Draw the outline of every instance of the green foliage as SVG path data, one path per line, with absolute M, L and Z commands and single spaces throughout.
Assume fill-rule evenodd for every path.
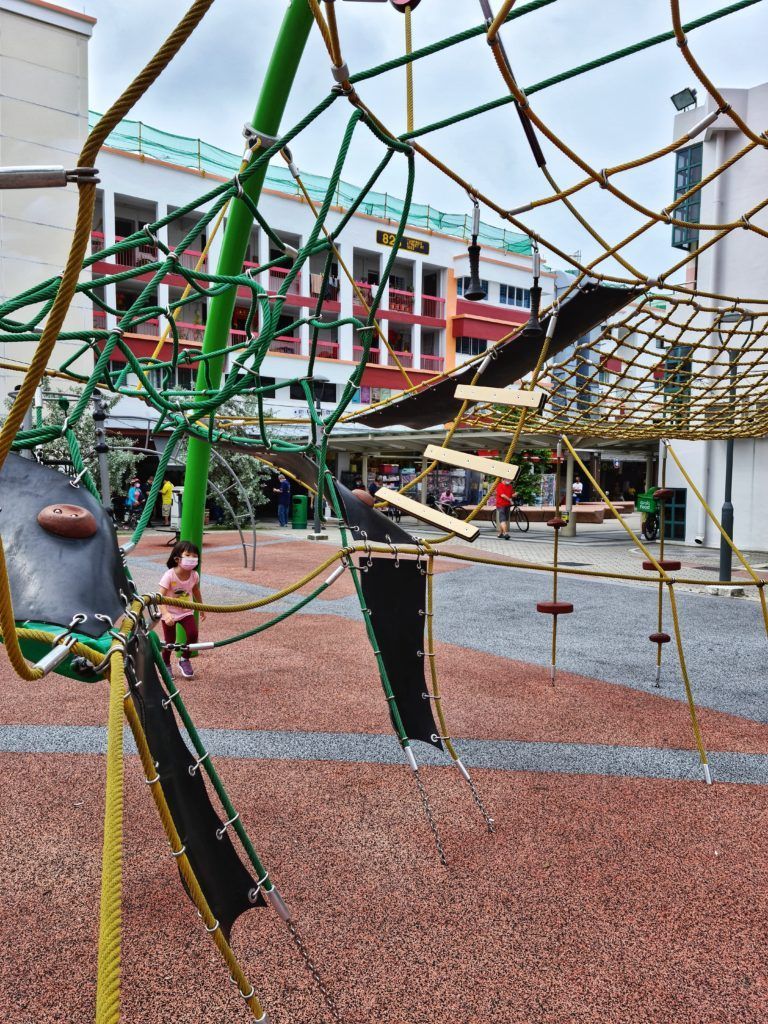
M 524 504 L 535 504 L 541 493 L 541 477 L 546 473 L 551 471 L 550 463 L 551 449 L 547 448 L 536 449 L 529 448 L 513 456 L 511 461 L 522 468 L 514 484 L 515 489 Z
M 133 452 L 131 439 L 110 433 L 107 439 L 109 450 L 107 457 L 109 469 L 110 487 L 112 495 L 125 493 L 127 482 L 134 474 L 139 456 Z M 58 392 L 51 388 L 48 378 L 44 378 L 41 384 L 44 399 L 42 409 L 42 425 L 62 425 L 69 409 L 76 404 L 82 391 L 78 385 L 69 385 L 67 392 Z M 91 405 L 73 428 L 85 464 L 98 490 L 100 478 L 97 459 L 95 422 L 92 415 L 93 407 Z M 72 471 L 71 455 L 67 441 L 63 436 L 46 444 L 41 451 L 41 461 L 68 473 Z M 105 403 L 107 410 L 111 410 L 119 398 L 106 396 Z M 13 401 L 9 400 L 5 403 L 10 407 Z
M 222 451 L 222 455 L 237 477 L 240 484 L 247 494 L 254 511 L 268 502 L 270 497 L 268 488 L 272 470 L 251 456 L 230 451 Z M 248 513 L 246 503 L 238 486 L 232 486 L 234 480 L 228 469 L 215 456 L 210 463 L 209 480 L 221 491 L 226 493 L 226 497 L 237 515 Z M 253 418 L 257 413 L 257 404 L 255 399 L 246 398 L 233 401 L 224 405 L 218 413 L 223 416 L 233 417 L 234 421 L 227 428 L 230 435 L 247 436 L 249 429 L 247 425 L 235 422 L 238 417 Z M 224 515 L 223 525 L 234 525 L 230 512 L 219 498 L 214 489 L 209 487 L 208 505 L 217 504 Z M 187 440 L 183 440 L 175 459 L 186 464 Z M 268 413 L 264 418 L 270 418 Z

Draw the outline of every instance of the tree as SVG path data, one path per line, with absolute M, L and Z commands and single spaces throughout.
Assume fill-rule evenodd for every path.
M 129 480 L 134 474 L 139 456 L 132 451 L 132 440 L 112 433 L 108 439 L 109 451 L 107 455 L 111 494 L 123 493 Z M 42 425 L 62 425 L 68 412 L 75 406 L 82 393 L 82 388 L 73 384 L 66 393 L 53 390 L 45 377 L 41 383 L 43 397 L 42 414 Z M 72 428 L 80 448 L 84 463 L 98 488 L 99 476 L 95 424 L 93 417 L 93 406 L 89 406 L 80 419 Z M 39 461 L 73 475 L 72 461 L 69 445 L 65 437 L 60 437 L 39 448 Z M 118 400 L 117 396 L 105 396 L 107 409 L 111 410 Z M 5 403 L 10 407 L 12 398 Z

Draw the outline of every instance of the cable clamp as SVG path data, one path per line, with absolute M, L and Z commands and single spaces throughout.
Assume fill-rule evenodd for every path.
M 681 38 L 676 40 L 676 45 L 682 49 L 688 46 L 688 41 L 686 35 Z
M 441 699 L 439 695 L 430 694 L 429 692 L 422 692 L 421 696 L 423 700 L 430 700 L 437 701 Z
M 449 740 L 451 736 L 445 735 L 441 735 L 436 733 L 432 733 L 430 738 L 433 743 L 440 741 Z
M 236 190 L 236 194 L 237 198 L 243 198 L 244 192 L 239 173 L 236 173 L 233 177 L 232 182 Z
M 744 228 L 748 230 L 753 229 L 748 216 L 745 212 L 740 219 Z
M 251 999 L 255 994 L 255 989 L 253 985 L 251 985 L 250 993 L 243 993 L 238 989 L 239 993 L 243 999 L 247 1001 Z M 206 931 L 210 930 L 206 928 Z M 218 921 L 217 926 L 218 928 Z
M 163 709 L 167 709 L 167 708 L 173 701 L 175 697 L 179 696 L 179 692 L 176 688 L 173 693 L 171 693 L 167 699 L 161 700 L 161 705 Z
M 205 930 L 209 934 L 214 932 L 219 929 L 219 922 L 216 918 L 212 927 L 208 927 L 208 926 L 204 924 Z
M 278 140 L 279 136 L 273 136 L 258 130 L 248 123 L 244 123 L 242 131 L 243 137 L 245 138 L 248 149 L 253 150 L 259 146 L 264 149 L 268 149 L 275 145 Z
M 69 485 L 74 488 L 79 489 L 80 485 L 80 481 L 87 472 L 87 466 L 71 480 L 69 481 Z
M 236 821 L 239 817 L 239 812 L 236 812 L 232 818 L 225 821 L 222 827 L 216 830 L 216 837 L 218 840 L 222 840 L 226 832 L 228 827 Z
M 209 758 L 209 752 L 205 752 L 204 754 L 195 761 L 194 765 L 188 765 L 188 771 L 190 776 L 194 777 L 199 768 L 203 761 Z
M 150 785 L 154 785 L 160 781 L 160 776 L 156 773 L 155 777 L 151 779 L 145 779 L 146 784 Z
M 608 174 L 607 169 L 604 168 L 599 171 L 600 182 L 599 183 L 601 188 L 608 188 Z
M 331 65 L 331 72 L 335 82 L 341 85 L 350 78 L 350 71 L 346 61 L 339 65 L 340 66 Z
M 186 846 L 182 845 L 178 851 L 171 851 L 172 856 L 175 858 L 182 856 L 186 851 Z

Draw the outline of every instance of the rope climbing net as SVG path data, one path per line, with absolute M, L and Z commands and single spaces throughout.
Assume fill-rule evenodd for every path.
M 537 566 L 444 546 L 458 531 L 427 541 L 401 534 L 376 539 L 352 523 L 327 464 L 329 439 L 349 410 L 376 341 L 387 347 L 403 378 L 404 394 L 419 394 L 377 319 L 406 227 L 418 215 L 413 199 L 419 162 L 425 162 L 469 195 L 477 212 L 471 245 L 500 243 L 550 253 L 572 269 L 571 283 L 547 312 L 551 329 L 522 331 L 533 355 L 523 375 L 507 382 L 524 392 L 545 391 L 547 402 L 462 401 L 449 423 L 445 445 L 465 426 L 510 431 L 509 445 L 463 535 L 472 540 L 474 520 L 495 490 L 527 428 L 562 436 L 561 443 L 608 503 L 566 434 L 629 438 L 756 436 L 768 431 L 767 299 L 706 292 L 678 280 L 699 256 L 737 231 L 766 236 L 758 218 L 768 198 L 728 222 L 698 223 L 685 215 L 693 199 L 753 152 L 768 147 L 768 135 L 748 125 L 707 77 L 688 40 L 692 32 L 760 2 L 741 0 L 683 25 L 678 0 L 671 0 L 670 30 L 524 88 L 519 85 L 502 42 L 501 29 L 558 1 L 504 2 L 497 13 L 481 0 L 482 23 L 414 50 L 412 4 L 396 3 L 405 13 L 405 54 L 359 73 L 349 70 L 334 2 L 292 0 L 317 27 L 332 63 L 334 86 L 293 128 L 273 136 L 257 123 L 246 131 L 246 152 L 236 173 L 203 195 L 98 252 L 87 254 L 97 190 L 93 174 L 78 181 L 79 205 L 71 250 L 63 272 L 0 304 L 0 342 L 36 344 L 31 363 L 5 358 L 2 365 L 26 373 L 0 434 L 0 470 L 11 451 L 38 450 L 64 437 L 78 481 L 99 497 L 73 432 L 97 389 L 140 399 L 158 413 L 154 431 L 169 434 L 140 520 L 124 553 L 142 538 L 157 499 L 165 470 L 179 440 L 237 449 L 284 468 L 293 456 L 311 459 L 319 501 L 326 496 L 341 524 L 342 548 L 303 578 L 268 598 L 238 606 L 192 605 L 194 609 L 226 613 L 260 608 L 313 584 L 313 589 L 264 624 L 206 646 L 219 647 L 255 636 L 305 607 L 347 570 L 353 579 L 392 724 L 410 766 L 441 860 L 446 856 L 418 766 L 383 636 L 372 611 L 377 592 L 365 577 L 386 559 L 411 566 L 421 602 L 424 680 L 417 702 L 435 712 L 434 733 L 416 737 L 443 747 L 464 778 L 490 832 L 494 824 L 450 737 L 440 694 L 433 637 L 433 573 L 435 556 L 549 572 L 553 578 L 553 598 L 538 609 L 552 615 L 552 682 L 555 678 L 557 619 L 574 608 L 558 598 L 558 576 L 580 575 L 652 581 L 659 588 L 658 651 L 674 638 L 700 761 L 709 782 L 709 770 L 685 661 L 674 587 L 678 564 L 649 552 L 611 504 L 612 511 L 644 553 L 646 574 L 602 574 L 557 564 Z M 171 677 L 163 670 L 159 644 L 145 618 L 164 600 L 152 595 L 126 597 L 123 624 L 108 631 L 107 648 L 70 641 L 71 634 L 19 627 L 15 621 L 5 555 L 0 542 L 0 628 L 15 671 L 25 679 L 39 679 L 44 669 L 28 664 L 24 644 L 48 644 L 59 659 L 61 645 L 111 679 L 105 841 L 97 1021 L 118 1020 L 122 797 L 121 701 L 136 741 L 145 774 L 184 882 L 254 1018 L 267 1019 L 258 999 L 239 966 L 186 851 L 133 699 L 140 685 L 131 648 L 144 633 L 163 686 L 162 707 L 178 714 L 196 754 L 187 774 L 205 773 L 227 816 L 215 833 L 220 842 L 231 825 L 256 876 L 253 901 L 263 892 L 282 915 L 335 1020 L 339 1013 L 224 789 Z M 642 51 L 672 41 L 711 99 L 712 111 L 674 143 L 613 167 L 596 169 L 551 128 L 531 100 L 537 93 Z M 512 210 L 485 194 L 418 140 L 510 104 L 546 186 L 545 195 Z M 483 37 L 507 91 L 503 96 L 416 128 L 417 62 Z M 740 149 L 661 211 L 648 208 L 623 187 L 623 176 L 686 147 L 721 116 L 744 138 Z M 401 163 L 406 195 L 391 211 L 393 242 L 377 285 L 364 295 L 341 256 L 339 244 L 352 218 L 372 203 L 387 167 Z M 93 168 L 99 150 L 200 22 L 214 0 L 197 0 L 153 59 L 93 128 L 79 158 L 80 169 Z M 558 315 L 570 298 L 591 282 L 629 292 L 622 313 L 578 340 L 567 354 L 551 348 Z M 288 247 L 263 212 L 258 196 L 272 160 L 282 161 L 315 220 L 300 248 Z M 294 160 L 304 132 L 337 104 L 351 106 L 332 172 L 322 188 L 305 181 Z M 358 339 L 355 362 L 334 409 L 324 413 L 317 402 L 316 373 L 324 331 L 351 327 Z M 249 231 L 254 221 L 269 240 L 271 256 L 256 266 L 206 270 L 206 257 L 216 231 L 239 218 Z M 202 348 L 189 344 L 178 324 L 184 307 L 204 301 L 212 308 L 234 302 L 237 291 L 248 295 L 249 309 L 241 338 L 207 325 Z M 673 266 L 649 274 L 630 263 L 630 245 L 657 225 L 691 231 L 697 239 Z M 406 71 L 406 131 L 392 131 L 360 94 L 364 85 L 400 68 Z M 575 205 L 598 188 L 641 218 L 640 225 L 618 242 L 606 239 Z M 535 229 L 536 211 L 557 204 L 589 234 L 598 254 L 584 262 Z M 294 379 L 277 382 L 261 375 L 264 361 L 278 338 L 308 328 L 309 354 Z M 62 424 L 44 423 L 39 407 L 32 426 L 21 426 L 44 376 L 81 386 Z M 298 388 L 304 396 L 311 436 L 300 440 L 274 427 L 268 406 L 283 390 Z M 381 154 L 361 189 L 349 191 L 341 180 L 353 143 L 361 132 L 375 139 Z M 311 258 L 324 260 L 315 308 L 287 320 L 291 287 Z M 324 309 L 336 263 L 357 294 L 354 314 L 329 319 Z M 114 319 L 114 326 L 70 329 L 64 321 L 77 294 Z M 563 188 L 553 177 L 543 145 L 561 154 L 578 173 L 578 181 Z M 247 398 L 257 405 L 249 434 L 230 431 L 232 403 Z M 154 319 L 163 322 L 162 336 L 151 356 L 137 354 L 136 337 Z M 133 279 L 141 288 L 127 310 L 109 303 L 111 288 Z M 161 307 L 157 289 L 172 275 L 185 281 L 182 295 Z M 480 381 L 494 351 L 468 362 L 470 389 Z M 763 582 L 737 551 L 758 594 L 767 631 L 768 617 Z M 480 228 L 480 207 L 506 224 L 497 234 Z M 112 273 L 94 273 L 93 267 L 111 259 L 131 265 Z M 662 597 L 667 592 L 673 637 L 662 631 Z M 169 228 L 191 222 L 176 245 L 169 245 Z M 194 387 L 178 386 L 181 368 L 194 370 Z M 67 343 L 68 357 L 52 366 L 56 343 Z M 280 287 L 268 287 L 270 271 L 279 271 Z M 551 523 L 557 537 L 563 522 L 558 509 Z

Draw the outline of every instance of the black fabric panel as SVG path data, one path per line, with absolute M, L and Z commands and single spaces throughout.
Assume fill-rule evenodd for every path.
M 95 619 L 95 613 L 107 614 L 116 621 L 125 609 L 118 592 L 131 593 L 119 552 L 116 534 L 111 519 L 102 506 L 83 486 L 73 488 L 64 474 L 13 453 L 8 456 L 0 472 L 0 530 L 6 555 L 15 619 L 19 621 L 33 621 L 66 627 L 78 611 L 88 619 L 77 627 L 79 633 L 96 638 L 105 632 L 105 624 Z M 98 524 L 98 532 L 90 538 L 75 539 L 52 535 L 37 522 L 37 515 L 46 506 L 59 503 L 79 505 L 91 512 Z
M 407 736 L 411 739 L 425 742 L 442 749 L 442 742 L 432 740 L 432 735 L 439 733 L 432 713 L 432 701 L 421 696 L 428 690 L 425 681 L 425 658 L 417 653 L 424 650 L 426 578 L 416 561 L 401 559 L 398 566 L 391 558 L 372 558 L 369 570 L 360 573 L 366 604 L 371 612 L 370 620 Z
M 362 413 L 351 419 L 376 428 L 404 425 L 417 430 L 452 421 L 459 412 L 462 402 L 454 397 L 456 385 L 470 383 L 480 365 L 476 363 L 440 379 L 417 392 L 395 401 L 380 409 Z M 640 289 L 622 289 L 591 283 L 580 289 L 561 305 L 554 336 L 550 344 L 550 355 L 555 356 L 642 293 Z M 529 343 L 518 334 L 494 349 L 496 356 L 477 382 L 478 386 L 504 387 L 512 384 L 534 368 L 541 349 L 541 342 Z M 547 328 L 549 316 L 541 321 L 543 329 Z
M 212 911 L 227 938 L 237 917 L 254 905 L 265 906 L 261 892 L 255 905 L 250 900 L 247 893 L 256 887 L 256 882 L 243 864 L 229 837 L 232 825 L 219 840 L 215 833 L 223 824 L 212 806 L 203 777 L 204 768 L 198 768 L 193 777 L 188 770 L 196 761 L 182 738 L 172 706 L 162 707 L 166 695 L 153 660 L 153 652 L 148 638 L 140 634 L 131 646 L 134 664 L 128 673 L 133 701 L 145 731 L 149 747 L 156 764 L 162 787 L 176 827 L 198 881 Z

